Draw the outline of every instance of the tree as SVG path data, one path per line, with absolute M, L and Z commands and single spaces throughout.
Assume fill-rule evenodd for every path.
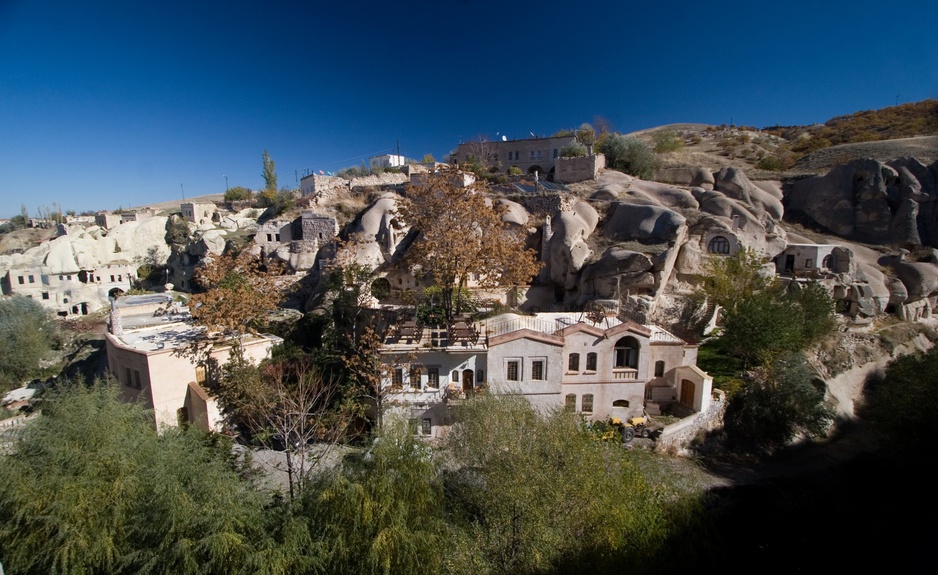
M 59 343 L 58 327 L 47 310 L 31 298 L 17 296 L 0 299 L 0 390 L 5 390 L 19 385 L 27 379 L 40 374 L 40 364 Z
M 225 202 L 232 202 L 249 200 L 254 196 L 250 189 L 240 186 L 235 186 L 230 188 L 225 192 L 224 199 Z
M 516 286 L 527 283 L 538 271 L 541 265 L 537 260 L 534 250 L 524 248 L 523 230 L 513 228 L 501 219 L 507 208 L 497 202 L 490 205 L 486 196 L 487 186 L 483 183 L 477 183 L 469 187 L 459 187 L 449 173 L 431 174 L 424 185 L 411 185 L 399 206 L 399 213 L 408 226 L 420 232 L 407 255 L 412 266 L 431 278 L 441 287 L 447 320 L 461 311 L 461 298 L 452 298 L 454 291 L 466 287 L 470 276 L 476 277 L 480 287 Z
M 423 156 L 422 164 L 423 163 L 435 163 L 436 161 L 433 155 L 428 153 Z
M 575 141 L 563 146 L 560 150 L 560 156 L 565 158 L 570 157 L 583 157 L 587 155 L 587 147 L 583 144 L 577 141 Z
M 697 295 L 727 310 L 732 310 L 740 301 L 756 292 L 766 289 L 772 283 L 772 278 L 763 272 L 763 265 L 762 258 L 752 248 L 744 248 L 729 256 L 721 256 L 711 255 L 704 265 L 704 278 Z
M 271 159 L 267 150 L 264 150 L 262 155 L 263 163 L 263 171 L 262 175 L 265 182 L 265 190 L 272 190 L 276 192 L 278 188 L 277 183 L 278 178 L 275 169 L 275 162 Z
M 777 355 L 767 367 L 759 368 L 748 373 L 744 388 L 731 399 L 725 418 L 725 427 L 731 442 L 741 447 L 769 450 L 786 445 L 797 436 L 817 437 L 823 435 L 833 419 L 833 411 L 824 403 L 825 391 L 824 383 L 818 380 L 816 372 L 809 366 L 802 352 L 788 352 Z
M 597 150 L 605 155 L 607 166 L 637 177 L 647 179 L 651 178 L 660 164 L 650 147 L 642 141 L 636 138 L 615 134 L 600 139 L 597 144 Z
M 284 286 L 277 281 L 277 269 L 266 267 L 255 257 L 245 251 L 240 254 L 229 253 L 207 259 L 196 271 L 195 282 L 205 291 L 191 295 L 189 306 L 193 317 L 198 324 L 206 328 L 205 337 L 192 342 L 188 350 L 196 356 L 203 355 L 220 339 L 232 343 L 232 359 L 242 361 L 242 338 L 245 334 L 253 332 L 266 315 L 277 308 L 283 296 Z
M 796 302 L 782 296 L 775 290 L 764 290 L 746 296 L 725 314 L 723 330 L 719 341 L 721 347 L 731 354 L 744 360 L 747 365 L 767 363 L 776 355 L 784 351 L 800 351 L 806 345 L 803 331 L 804 321 L 804 314 Z
M 309 474 L 344 436 L 354 413 L 349 407 L 341 405 L 342 391 L 337 382 L 325 378 L 309 356 L 272 359 L 258 367 L 242 362 L 229 362 L 223 370 L 223 377 L 207 381 L 208 389 L 216 396 L 229 422 L 249 434 L 249 439 L 271 449 L 283 449 L 286 459 L 289 494 L 291 500 L 302 494 L 307 484 Z
M 929 446 L 938 434 L 938 347 L 932 347 L 929 351 L 894 358 L 887 366 L 884 375 L 871 386 L 867 394 L 868 404 L 862 409 L 862 415 L 867 416 L 881 433 L 895 442 L 893 447 L 900 447 L 914 452 L 917 459 L 923 456 L 923 446 Z M 924 454 L 931 454 L 931 450 L 926 448 Z
M 119 402 L 115 386 L 73 383 L 49 394 L 43 401 L 43 414 L 15 439 L 0 468 L 0 548 L 4 549 L 3 563 L 10 573 L 221 573 L 252 572 L 250 567 L 271 544 L 267 531 L 262 528 L 263 496 L 242 478 L 230 458 L 230 446 L 217 438 L 211 439 L 194 430 L 167 429 L 158 434 L 141 406 Z
M 453 561 L 463 573 L 493 573 L 610 572 L 663 544 L 668 524 L 656 493 L 624 450 L 596 439 L 587 430 L 577 414 L 561 411 L 539 414 L 526 399 L 515 396 L 484 396 L 466 402 L 455 415 L 456 420 L 445 440 L 450 472 L 445 478 L 451 516 L 464 526 L 468 536 L 452 546 L 463 557 Z

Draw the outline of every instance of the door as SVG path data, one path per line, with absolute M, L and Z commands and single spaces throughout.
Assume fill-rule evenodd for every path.
M 692 408 L 694 407 L 695 389 L 695 385 L 692 381 L 684 379 L 682 380 L 680 402 L 685 405 Z
M 462 371 L 462 385 L 463 391 L 467 392 L 467 394 L 473 391 L 474 373 L 472 369 L 467 369 Z
M 794 271 L 795 261 L 795 255 L 787 255 L 786 258 L 784 272 L 787 273 L 791 273 Z

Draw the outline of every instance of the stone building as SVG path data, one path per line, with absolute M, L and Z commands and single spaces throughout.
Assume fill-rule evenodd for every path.
M 455 153 L 451 155 L 450 161 L 454 164 L 466 163 L 472 159 L 505 174 L 510 167 L 516 167 L 529 174 L 537 173 L 546 179 L 551 179 L 554 173 L 556 161 L 560 158 L 560 149 L 576 140 L 573 136 L 563 136 L 561 137 L 550 137 L 488 142 L 471 142 L 459 144 Z
M 186 220 L 197 224 L 212 223 L 217 211 L 217 207 L 212 203 L 197 203 L 189 202 L 181 204 L 181 216 Z
M 123 293 L 130 289 L 136 273 L 134 266 L 129 263 L 116 263 L 107 265 L 100 265 L 93 269 L 79 269 L 55 273 L 51 268 L 43 266 L 34 266 L 9 269 L 0 279 L 0 286 L 4 295 L 18 295 L 31 298 L 60 316 L 86 315 L 104 307 L 110 296 L 117 293 Z

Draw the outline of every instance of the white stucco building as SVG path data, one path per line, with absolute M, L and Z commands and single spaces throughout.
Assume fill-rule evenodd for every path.
M 696 367 L 697 347 L 656 326 L 644 326 L 612 316 L 590 318 L 580 313 L 542 313 L 535 316 L 504 314 L 472 325 L 478 339 L 455 341 L 447 331 L 426 329 L 393 334 L 386 343 L 384 356 L 389 375 L 385 383 L 392 413 L 403 414 L 416 423 L 420 434 L 436 436 L 448 425 L 445 403 L 485 387 L 493 393 L 522 395 L 540 410 L 567 408 L 593 420 L 641 415 L 646 411 L 656 414 L 662 405 L 678 403 L 695 412 L 705 411 L 711 402 L 712 378 Z
M 200 334 L 201 328 L 193 324 L 186 308 L 171 305 L 171 299 L 167 294 L 119 297 L 114 303 L 109 321 L 110 329 L 106 336 L 106 351 L 109 370 L 120 383 L 122 398 L 130 402 L 141 402 L 145 407 L 153 409 L 155 427 L 176 426 L 183 422 L 188 422 L 206 431 L 221 430 L 221 415 L 214 399 L 203 386 L 211 375 L 210 367 L 181 352 L 184 347 Z M 282 340 L 278 337 L 269 335 L 247 335 L 243 341 L 245 357 L 255 363 L 269 356 L 271 348 Z M 213 347 L 209 355 L 221 365 L 228 360 L 231 347 L 223 343 Z

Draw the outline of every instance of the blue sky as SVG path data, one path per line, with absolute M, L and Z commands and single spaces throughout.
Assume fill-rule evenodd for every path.
M 632 2 L 621 0 L 510 2 L 494 0 L 448 0 L 400 2 L 165 1 L 161 2 L 0 0 L 0 217 L 57 203 L 66 210 L 112 209 L 224 191 L 226 183 L 256 188 L 263 186 L 261 156 L 266 148 L 276 163 L 280 184 L 292 186 L 303 170 L 338 170 L 396 148 L 416 159 L 429 152 L 441 160 L 460 142 L 476 137 L 546 135 L 602 116 L 622 133 L 674 122 L 733 123 L 741 125 L 808 124 L 861 110 L 938 97 L 937 2 L 810 1 Z

